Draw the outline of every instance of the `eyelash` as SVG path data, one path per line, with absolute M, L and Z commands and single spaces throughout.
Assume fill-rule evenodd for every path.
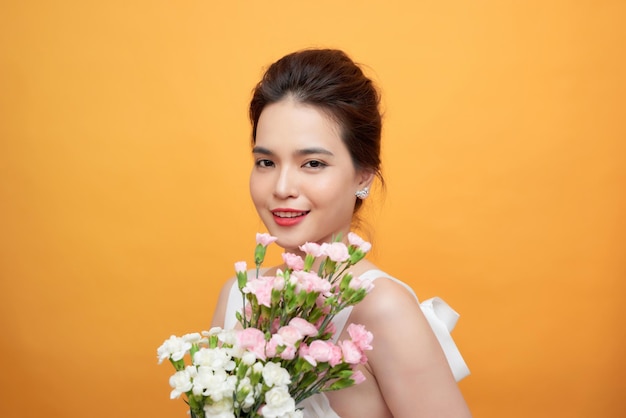
M 257 167 L 266 168 L 272 166 L 273 166 L 273 162 L 271 160 L 265 159 L 260 159 L 256 161 L 255 164 Z
M 312 160 L 305 163 L 304 166 L 307 166 L 307 168 L 311 168 L 315 169 L 319 168 L 323 168 L 327 166 L 328 165 L 323 162 L 318 160 Z M 310 165 L 314 162 L 315 166 Z
M 327 166 L 327 164 L 321 161 L 317 160 L 310 160 L 312 161 L 308 161 L 302 166 L 307 168 L 316 169 L 323 168 Z M 256 167 L 264 168 L 273 167 L 274 163 L 270 160 L 266 159 L 260 159 L 255 162 Z

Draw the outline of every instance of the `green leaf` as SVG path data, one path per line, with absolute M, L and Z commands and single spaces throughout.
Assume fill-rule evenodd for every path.
M 350 379 L 340 379 L 332 383 L 328 388 L 328 390 L 331 391 L 343 389 L 351 386 L 354 385 L 354 380 Z
M 300 380 L 298 386 L 301 387 L 308 387 L 314 383 L 317 379 L 318 378 L 318 374 L 314 372 L 306 372 Z

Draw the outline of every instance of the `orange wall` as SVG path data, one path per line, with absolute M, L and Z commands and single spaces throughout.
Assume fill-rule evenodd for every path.
M 384 203 L 370 212 L 378 264 L 413 285 L 422 299 L 439 294 L 462 314 L 455 336 L 474 374 L 460 385 L 476 417 L 626 417 L 623 382 L 626 371 L 623 297 L 625 293 L 626 71 L 626 2 L 616 1 L 252 1 L 25 1 L 0 4 L 0 316 L 2 323 L 0 409 L 1 417 L 185 417 L 184 402 L 168 400 L 170 365 L 156 365 L 155 350 L 168 335 L 207 329 L 219 286 L 232 272 L 232 262 L 252 256 L 253 234 L 261 228 L 246 193 L 250 166 L 246 105 L 261 68 L 291 50 L 312 46 L 340 47 L 368 66 L 383 89 L 386 115 L 384 157 L 388 188 Z

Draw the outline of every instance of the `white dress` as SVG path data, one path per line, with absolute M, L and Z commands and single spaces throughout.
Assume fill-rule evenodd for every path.
M 440 298 L 435 297 L 420 303 L 421 308 L 433 331 L 442 347 L 455 379 L 459 381 L 470 373 L 468 368 L 450 334 L 460 315 L 455 311 Z M 298 407 L 303 407 L 304 418 L 340 418 L 332 408 L 325 394 L 321 393 L 312 396 L 300 403 Z M 235 313 L 242 310 L 242 298 L 236 280 L 230 291 L 225 316 L 224 329 L 233 329 L 237 322 Z M 413 290 L 404 282 L 392 277 L 380 270 L 373 269 L 366 272 L 359 277 L 363 280 L 369 280 L 373 281 L 381 277 L 386 277 L 404 286 L 418 300 Z M 336 328 L 335 340 L 340 336 L 350 315 L 352 307 L 348 307 L 337 314 L 333 320 Z M 248 275 L 254 275 L 256 270 L 249 270 Z

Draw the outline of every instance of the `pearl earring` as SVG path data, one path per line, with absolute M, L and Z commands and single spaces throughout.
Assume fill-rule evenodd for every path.
M 369 186 L 368 188 L 367 186 L 362 189 L 355 192 L 355 196 L 360 199 L 364 199 L 368 197 L 369 193 Z

